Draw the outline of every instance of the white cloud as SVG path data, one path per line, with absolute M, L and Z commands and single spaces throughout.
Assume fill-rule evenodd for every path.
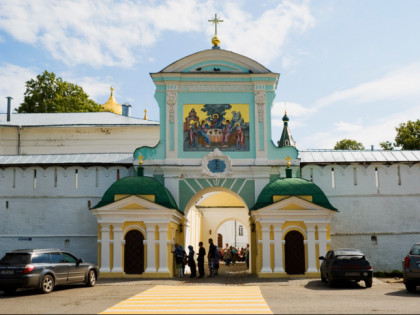
M 137 62 L 144 48 L 153 46 L 161 38 L 164 31 L 183 32 L 201 32 L 206 29 L 210 37 L 214 30 L 207 21 L 211 16 L 208 12 L 216 12 L 214 2 L 210 0 L 195 1 L 187 0 L 168 0 L 160 2 L 150 1 L 83 0 L 39 0 L 35 1 L 16 0 L 12 1 L 0 1 L 0 29 L 8 33 L 18 41 L 46 49 L 54 58 L 69 65 L 86 64 L 99 67 L 103 65 L 112 66 L 116 65 L 128 67 Z M 243 7 L 247 4 L 233 2 L 223 3 L 220 16 L 224 19 L 225 28 L 230 32 L 223 32 L 223 46 L 248 55 L 263 63 L 271 61 L 280 55 L 282 45 L 291 31 L 303 31 L 312 26 L 314 21 L 306 1 L 299 4 L 286 0 L 255 18 L 250 16 Z
M 18 108 L 23 101 L 24 95 L 25 90 L 26 92 L 25 82 L 32 78 L 36 77 L 36 72 L 32 69 L 25 68 L 10 64 L 4 64 L 0 66 L 0 112 L 6 113 L 7 109 L 7 100 L 2 96 L 6 97 L 10 96 L 13 98 L 12 103 L 12 111 L 16 108 Z
M 363 128 L 362 126 L 358 124 L 354 124 L 341 121 L 339 122 L 334 123 L 334 127 L 335 126 L 337 131 L 350 132 L 362 130 Z
M 285 112 L 286 111 L 289 118 L 294 117 L 293 119 L 296 119 L 308 116 L 317 111 L 317 109 L 315 108 L 307 108 L 300 104 L 292 102 L 274 102 L 273 107 L 271 111 L 272 115 L 272 117 L 283 117 Z
M 258 17 L 254 17 L 239 6 L 238 2 L 229 2 L 224 5 L 223 16 L 225 23 L 224 27 L 230 31 L 221 35 L 222 46 L 226 46 L 230 50 L 238 52 L 253 58 L 263 64 L 269 64 L 274 60 L 278 58 L 282 52 L 282 48 L 290 33 L 296 31 L 302 32 L 315 25 L 315 21 L 310 11 L 308 1 L 302 1 L 299 3 L 295 1 L 283 1 L 275 7 L 268 9 Z
M 316 103 L 317 107 L 319 108 L 336 103 L 348 101 L 352 101 L 354 103 L 364 103 L 387 100 L 400 100 L 405 99 L 408 97 L 420 97 L 420 63 L 415 63 L 396 70 L 376 80 L 364 83 L 352 88 L 337 92 L 320 99 Z
M 39 0 L 35 1 L 16 0 L 0 2 L 0 29 L 4 30 L 16 39 L 22 42 L 42 47 L 49 51 L 55 59 L 59 60 L 69 65 L 80 64 L 88 64 L 94 66 L 106 65 L 111 66 L 116 65 L 129 66 L 135 63 L 139 49 L 154 45 L 163 31 L 167 30 L 180 32 L 187 31 L 198 31 L 206 21 L 202 16 L 209 13 L 209 3 L 201 1 L 177 0 L 168 0 L 157 6 L 154 1 L 146 2 L 99 0 L 84 1 L 80 0 Z

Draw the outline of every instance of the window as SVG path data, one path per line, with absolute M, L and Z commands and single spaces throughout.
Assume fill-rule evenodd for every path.
M 63 262 L 70 263 L 76 263 L 77 261 L 77 259 L 71 255 L 67 253 L 62 253 L 63 261 Z
M 59 263 L 63 262 L 62 256 L 61 253 L 51 253 L 51 263 Z
M 239 236 L 243 236 L 243 226 L 241 225 L 239 225 L 238 230 L 238 234 Z
M 32 256 L 32 263 L 50 263 L 50 254 L 48 253 L 43 253 L 45 254 L 40 254 Z

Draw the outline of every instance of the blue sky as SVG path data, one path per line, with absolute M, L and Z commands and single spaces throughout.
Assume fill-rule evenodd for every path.
M 281 74 L 272 112 L 272 137 L 275 142 L 279 139 L 282 128 L 282 118 L 285 108 L 290 119 L 289 126 L 299 149 L 331 149 L 337 141 L 347 137 L 361 142 L 365 147 L 378 149 L 381 141 L 393 141 L 396 134 L 395 129 L 400 123 L 420 118 L 420 46 L 418 31 L 420 27 L 420 0 L 358 0 L 274 1 L 204 0 L 132 1 L 94 0 L 85 1 L 55 0 L 0 0 L 0 112 L 6 112 L 6 96 L 13 96 L 13 109 L 23 101 L 25 82 L 46 70 L 54 72 L 64 80 L 81 85 L 94 100 L 102 104 L 109 98 L 110 86 L 114 87 L 114 95 L 120 104 L 127 102 L 133 106 L 132 116 L 143 117 L 145 107 L 151 120 L 159 120 L 158 107 L 154 98 L 154 87 L 149 73 L 157 72 L 173 62 L 187 55 L 210 48 L 214 27 L 208 20 L 216 14 L 225 21 L 217 28 L 222 48 L 247 56 L 261 63 L 272 71 Z

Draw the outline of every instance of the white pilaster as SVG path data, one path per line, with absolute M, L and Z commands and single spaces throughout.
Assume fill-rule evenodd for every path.
M 168 228 L 168 224 L 166 223 L 164 224 L 159 224 L 159 267 L 158 272 L 167 273 L 169 272 L 168 266 L 167 247 L 168 242 L 167 238 Z
M 261 273 L 271 273 L 272 271 L 270 264 L 271 259 L 270 246 L 270 226 L 269 224 L 265 224 L 263 225 L 262 226 L 262 266 Z
M 305 223 L 307 227 L 307 242 L 308 264 L 307 272 L 318 272 L 317 268 L 316 267 L 316 255 L 315 246 L 316 242 L 315 237 L 315 224 L 307 223 L 305 221 Z
M 327 252 L 327 239 L 326 234 L 327 230 L 326 225 L 321 225 L 323 226 L 318 225 L 318 229 L 319 247 L 319 255 L 325 256 L 325 255 Z
M 147 241 L 146 239 L 147 249 L 147 266 L 145 270 L 146 274 L 148 272 L 156 272 L 155 259 L 155 225 L 157 224 L 147 224 L 146 222 L 146 233 Z
M 274 227 L 274 272 L 284 272 L 283 263 L 283 245 L 282 236 L 283 232 L 282 230 L 282 226 L 284 222 L 279 223 L 281 224 L 276 224 Z
M 122 224 L 113 224 L 113 230 L 114 238 L 113 245 L 114 243 L 113 258 L 113 265 L 112 272 L 123 272 L 122 265 Z
M 109 224 L 101 224 L 101 263 L 100 272 L 110 272 L 109 256 L 110 254 L 110 235 L 109 237 L 110 232 L 110 228 Z

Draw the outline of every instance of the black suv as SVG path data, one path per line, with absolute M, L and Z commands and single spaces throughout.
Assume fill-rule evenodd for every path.
M 85 263 L 71 254 L 57 249 L 22 249 L 7 253 L 0 261 L 0 290 L 4 291 L 9 294 L 14 292 L 19 288 L 31 288 L 40 289 L 44 293 L 51 293 L 56 285 L 61 285 L 77 283 L 84 283 L 90 287 L 94 286 L 99 276 L 99 269 L 95 264 Z

